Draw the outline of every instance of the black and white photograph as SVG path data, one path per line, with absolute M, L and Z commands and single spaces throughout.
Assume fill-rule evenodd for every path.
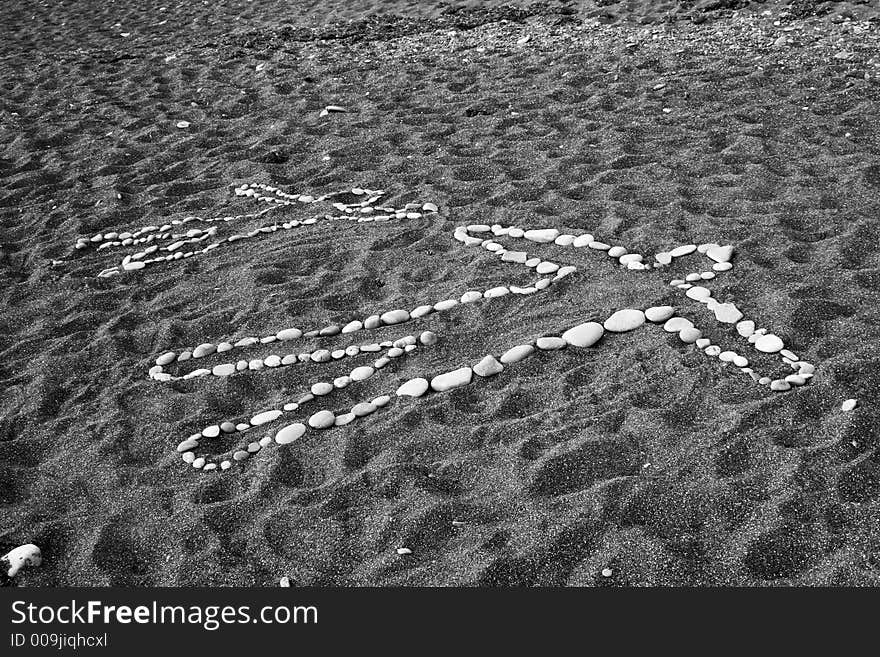
M 2 0 L 0 30 L 0 583 L 9 596 L 50 589 L 267 589 L 275 592 L 353 589 L 863 588 L 880 584 L 880 2 L 804 0 Z

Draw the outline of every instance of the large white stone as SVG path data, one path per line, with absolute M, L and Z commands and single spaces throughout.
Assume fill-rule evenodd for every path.
M 604 329 L 602 325 L 596 322 L 586 322 L 571 328 L 564 332 L 561 337 L 570 345 L 577 347 L 589 347 L 598 342 L 604 333 Z
M 472 379 L 473 370 L 469 367 L 463 367 L 446 373 L 435 376 L 431 381 L 431 388 L 437 392 L 441 392 L 466 385 L 470 383 Z
M 316 429 L 325 429 L 333 426 L 335 422 L 335 417 L 334 413 L 328 410 L 321 410 L 311 416 L 308 420 L 308 425 Z
M 743 313 L 732 303 L 721 303 L 714 307 L 713 311 L 717 320 L 721 322 L 733 324 L 739 321 L 743 317 Z
M 538 243 L 549 243 L 554 241 L 560 234 L 557 229 L 549 228 L 545 229 L 526 230 L 524 234 L 525 239 Z
M 668 306 L 660 306 L 648 308 L 645 312 L 646 319 L 652 322 L 664 322 L 674 315 L 674 307 L 666 305 Z
M 509 364 L 518 362 L 524 359 L 530 355 L 535 351 L 535 347 L 531 345 L 517 345 L 506 351 L 500 358 L 500 362 L 504 364 Z
M 685 293 L 687 297 L 699 301 L 703 301 L 711 296 L 711 291 L 705 287 L 699 286 L 694 286 L 688 289 L 687 289 Z
M 296 328 L 289 328 L 278 332 L 276 336 L 278 340 L 293 340 L 298 339 L 302 337 L 303 333 L 300 329 Z
M 536 340 L 536 346 L 542 350 L 556 350 L 561 349 L 567 346 L 567 342 L 561 337 L 550 336 L 548 337 L 541 337 Z
M 603 325 L 606 330 L 614 332 L 625 332 L 633 330 L 644 324 L 646 317 L 643 311 L 635 309 L 622 309 L 617 311 L 606 319 Z
M 706 254 L 707 256 L 716 262 L 720 263 L 729 261 L 733 254 L 733 246 L 728 245 L 724 246 L 714 246 L 707 249 Z
M 385 325 L 393 325 L 409 321 L 410 317 L 409 311 L 398 309 L 383 313 L 380 318 Z
M 282 410 L 270 410 L 258 414 L 252 417 L 249 423 L 254 426 L 259 426 L 273 421 L 282 415 Z
M 473 366 L 473 372 L 482 377 L 491 377 L 503 371 L 504 367 L 493 355 L 487 355 Z
M 419 377 L 410 380 L 401 385 L 396 392 L 397 396 L 419 397 L 423 396 L 427 391 L 430 384 L 426 379 Z
M 236 367 L 235 363 L 217 364 L 212 370 L 212 374 L 215 376 L 228 376 L 232 374 L 236 371 Z
M 361 366 L 353 369 L 350 374 L 350 378 L 354 381 L 361 381 L 367 379 L 375 373 L 375 369 L 370 366 Z
M 301 423 L 294 423 L 284 427 L 277 432 L 275 436 L 276 443 L 281 444 L 288 444 L 293 442 L 303 436 L 307 429 L 305 425 Z
M 672 317 L 664 323 L 663 329 L 668 332 L 673 333 L 678 333 L 683 329 L 693 327 L 693 323 L 689 320 L 683 317 Z
M 768 334 L 762 335 L 755 341 L 754 345 L 757 350 L 766 353 L 776 353 L 784 348 L 784 342 L 777 336 L 768 332 Z

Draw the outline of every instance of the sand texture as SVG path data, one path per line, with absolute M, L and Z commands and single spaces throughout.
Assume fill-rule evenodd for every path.
M 7 1 L 0 34 L 0 553 L 27 542 L 40 546 L 44 563 L 17 576 L 19 585 L 275 585 L 286 574 L 294 585 L 880 585 L 880 140 L 880 10 L 864 2 L 682 2 L 484 3 L 215 1 L 35 2 Z M 159 353 L 297 326 L 309 330 L 525 279 L 519 270 L 452 239 L 454 227 L 477 223 L 583 231 L 647 254 L 694 241 L 735 245 L 735 269 L 713 287 L 817 367 L 808 385 L 777 394 L 656 328 L 621 334 L 589 348 L 540 353 L 492 378 L 418 399 L 395 398 L 381 413 L 262 452 L 226 472 L 198 473 L 174 451 L 181 439 L 220 419 L 249 416 L 351 367 L 313 364 L 162 384 L 146 376 Z M 651 271 L 635 276 L 606 257 L 548 244 L 532 250 L 580 270 L 537 295 L 497 299 L 370 331 L 366 341 L 432 330 L 441 340 L 326 398 L 324 406 L 336 411 L 395 389 L 405 379 L 438 374 L 624 308 L 671 304 L 725 348 L 739 338 Z M 76 238 L 195 216 L 239 215 L 256 207 L 231 191 L 251 181 L 314 196 L 355 186 L 386 190 L 389 204 L 436 202 L 439 213 L 379 224 L 317 224 L 238 243 L 200 257 L 99 280 L 95 273 L 119 262 L 119 251 L 74 250 Z M 336 336 L 302 340 L 303 349 L 333 348 L 364 340 Z M 308 206 L 276 209 L 284 221 L 312 216 Z M 839 408 L 849 397 L 860 401 L 850 413 Z M 327 104 L 349 109 L 319 116 Z

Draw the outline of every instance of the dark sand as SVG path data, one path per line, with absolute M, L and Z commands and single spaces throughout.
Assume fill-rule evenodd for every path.
M 17 585 L 275 585 L 284 574 L 296 585 L 880 585 L 880 408 L 880 269 L 879 12 L 862 2 L 590 2 L 457 11 L 417 2 L 241 2 L 30 2 L 8 0 L 1 25 L 0 223 L 0 552 L 29 541 L 43 548 L 44 564 L 17 577 Z M 146 378 L 154 357 L 165 350 L 296 326 L 314 328 L 519 278 L 522 273 L 451 239 L 453 226 L 475 222 L 582 229 L 647 253 L 694 240 L 734 243 L 736 268 L 715 287 L 819 368 L 808 386 L 776 395 L 655 328 L 606 339 L 594 349 L 538 355 L 489 381 L 393 406 L 364 420 L 270 450 L 222 475 L 195 472 L 172 451 L 181 439 L 213 421 L 269 408 L 328 375 L 328 366 L 306 366 L 163 386 Z M 737 338 L 653 274 L 637 277 L 596 256 L 550 246 L 534 249 L 582 271 L 539 295 L 505 299 L 415 321 L 408 332 L 431 328 L 442 343 L 328 399 L 334 410 L 394 389 L 400 378 L 434 374 L 627 306 L 672 301 L 724 347 Z M 251 211 L 255 206 L 231 195 L 232 185 L 252 180 L 317 194 L 357 185 L 387 189 L 395 201 L 433 200 L 441 215 L 413 221 L 278 233 L 189 261 L 102 280 L 93 275 L 119 257 L 71 250 L 76 236 L 181 218 Z M 330 102 L 353 111 L 317 117 Z M 839 404 L 852 396 L 861 406 L 847 415 Z

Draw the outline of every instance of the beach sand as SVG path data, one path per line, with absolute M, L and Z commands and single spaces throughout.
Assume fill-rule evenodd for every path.
M 879 11 L 866 3 L 732 2 L 475 3 L 218 1 L 206 2 L 9 2 L 0 27 L 3 88 L 0 127 L 0 552 L 30 541 L 42 548 L 43 564 L 16 577 L 18 586 L 275 586 L 285 574 L 296 585 L 880 585 L 880 408 L 880 270 Z M 315 328 L 526 279 L 521 272 L 452 239 L 453 228 L 471 223 L 568 228 L 649 254 L 691 241 L 734 244 L 736 268 L 714 287 L 818 368 L 808 386 L 772 393 L 655 327 L 608 338 L 591 348 L 539 354 L 489 380 L 416 400 L 398 399 L 371 417 L 264 451 L 225 473 L 196 472 L 173 450 L 180 441 L 212 422 L 265 410 L 327 377 L 334 366 L 308 365 L 168 384 L 148 380 L 147 370 L 163 351 L 292 327 Z M 500 299 L 373 331 L 375 339 L 432 329 L 441 342 L 327 398 L 333 411 L 394 390 L 402 379 L 436 374 L 626 307 L 673 303 L 724 347 L 738 336 L 669 286 L 667 274 L 633 275 L 606 258 L 549 245 L 533 249 L 581 271 L 537 295 Z M 356 186 L 384 189 L 395 204 L 432 201 L 439 214 L 383 224 L 322 224 L 251 240 L 192 259 L 100 280 L 95 273 L 119 261 L 118 252 L 74 251 L 75 238 L 195 215 L 211 217 L 255 210 L 231 189 L 248 181 L 315 195 Z M 338 336 L 305 342 L 312 347 L 348 344 Z M 292 207 L 278 215 L 306 219 L 310 211 Z M 861 402 L 851 413 L 839 409 L 848 397 Z M 319 117 L 328 103 L 350 110 Z

